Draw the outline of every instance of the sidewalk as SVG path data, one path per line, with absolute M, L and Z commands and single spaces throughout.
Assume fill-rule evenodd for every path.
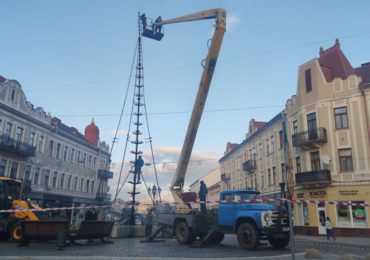
M 329 242 L 334 243 L 362 246 L 369 246 L 370 248 L 370 237 L 336 237 L 336 241 L 330 240 Z M 313 236 L 299 235 L 295 235 L 295 239 L 300 241 L 304 241 L 323 242 L 328 242 L 328 241 L 326 237 L 327 236 Z

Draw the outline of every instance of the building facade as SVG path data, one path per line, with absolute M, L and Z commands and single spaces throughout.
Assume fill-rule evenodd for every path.
M 259 122 L 252 119 L 249 124 L 248 132 L 245 139 L 241 144 L 234 146 L 230 150 L 229 143 L 223 157 L 219 160 L 221 173 L 221 190 L 250 189 L 260 191 L 264 196 L 272 198 L 281 197 L 281 191 L 279 183 L 283 182 L 284 164 L 284 153 L 282 137 L 282 133 L 283 113 L 280 113 L 268 122 Z
M 363 204 L 370 203 L 370 131 L 369 127 L 370 85 L 370 63 L 364 64 L 358 68 L 353 68 L 340 48 L 338 39 L 334 46 L 326 50 L 321 48 L 319 57 L 299 66 L 297 93 L 286 103 L 286 121 L 288 136 L 290 136 L 291 162 L 295 178 L 294 198 L 305 200 L 317 200 L 317 203 L 298 203 L 295 208 L 295 220 L 298 231 L 313 234 L 325 234 L 325 219 L 328 215 L 332 221 L 336 235 L 370 235 L 370 209 Z
M 249 188 L 260 191 L 264 197 L 279 197 L 284 195 L 281 184 L 295 201 L 293 205 L 295 226 L 298 233 L 317 235 L 325 233 L 325 218 L 330 216 L 336 235 L 349 236 L 370 235 L 370 206 L 370 163 L 370 63 L 363 64 L 358 68 L 353 68 L 341 50 L 338 39 L 334 46 L 326 50 L 321 48 L 319 57 L 299 66 L 297 92 L 286 103 L 285 109 L 266 124 L 257 123 L 252 120 L 245 140 L 240 144 L 229 149 L 220 160 L 222 190 Z
M 79 206 L 94 203 L 96 199 L 104 200 L 109 198 L 108 189 L 108 179 L 113 178 L 113 173 L 109 171 L 110 163 L 109 146 L 99 140 L 99 130 L 93 121 L 87 126 L 83 135 L 75 128 L 66 126 L 60 119 L 50 116 L 40 107 L 35 108 L 26 98 L 21 86 L 16 80 L 9 80 L 0 76 L 0 176 L 7 176 L 19 179 L 23 179 L 30 189 L 29 198 L 44 206 Z

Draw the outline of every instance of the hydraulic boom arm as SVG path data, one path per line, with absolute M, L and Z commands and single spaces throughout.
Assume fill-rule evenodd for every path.
M 196 137 L 202 115 L 215 68 L 217 61 L 226 26 L 226 10 L 220 8 L 218 9 L 207 10 L 179 17 L 163 21 L 156 24 L 161 25 L 209 19 L 216 19 L 215 29 L 209 51 L 204 64 L 204 68 L 200 82 L 190 121 L 188 126 L 179 161 L 176 171 L 176 173 L 171 184 L 171 189 L 175 203 L 184 204 L 182 197 L 184 179 Z

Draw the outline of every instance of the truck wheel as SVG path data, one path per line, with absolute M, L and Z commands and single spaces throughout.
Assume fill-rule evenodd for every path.
M 224 237 L 224 233 L 219 232 L 215 232 L 215 235 L 214 233 L 210 241 L 211 244 L 216 244 L 214 245 L 221 243 L 223 241 Z
M 21 241 L 23 237 L 22 232 L 21 223 L 18 222 L 16 223 L 12 226 L 10 234 L 11 240 L 15 242 L 19 242 Z
M 184 221 L 177 223 L 175 233 L 177 240 L 179 243 L 180 244 L 190 244 L 194 242 L 196 238 L 192 231 Z
M 268 239 L 270 244 L 271 244 L 273 248 L 278 249 L 282 249 L 286 247 L 289 243 L 290 238 L 288 233 L 278 233 L 280 234 L 275 234 L 273 235 Z
M 256 225 L 254 225 L 250 223 L 243 223 L 238 227 L 237 232 L 237 236 L 239 244 L 243 249 L 248 250 L 253 250 L 257 248 L 259 241 L 259 233 L 255 226 Z

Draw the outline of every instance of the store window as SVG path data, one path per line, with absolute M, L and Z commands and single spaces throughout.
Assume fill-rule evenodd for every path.
M 297 224 L 301 226 L 308 226 L 309 224 L 309 214 L 308 207 L 307 203 L 301 203 L 297 205 L 299 217 L 298 216 Z
M 353 171 L 353 166 L 352 153 L 351 149 L 339 149 L 338 152 L 339 156 L 340 170 L 342 172 L 348 172 Z
M 338 226 L 346 228 L 346 227 L 351 228 L 366 228 L 368 227 L 366 219 L 366 210 L 364 206 L 364 201 L 352 201 L 350 205 L 346 203 L 341 203 L 337 205 Z

